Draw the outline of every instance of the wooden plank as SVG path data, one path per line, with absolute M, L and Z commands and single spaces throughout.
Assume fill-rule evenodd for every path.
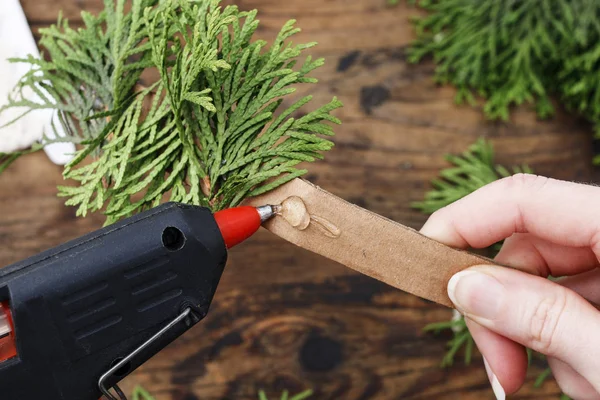
M 448 336 L 433 337 L 420 331 L 428 323 L 449 318 L 449 311 L 398 291 L 294 247 L 262 231 L 257 236 L 233 251 L 208 318 L 125 380 L 126 390 L 142 383 L 158 399 L 256 399 L 258 389 L 266 389 L 271 397 L 287 388 L 295 392 L 308 388 L 315 389 L 315 399 L 470 399 L 493 398 L 479 357 L 470 368 L 460 364 L 448 371 L 438 368 Z M 408 65 L 405 51 L 412 38 L 408 18 L 415 11 L 406 7 L 386 8 L 384 0 L 246 0 L 236 2 L 243 9 L 258 8 L 261 27 L 256 35 L 270 41 L 284 22 L 295 17 L 303 30 L 296 40 L 320 42 L 313 54 L 326 57 L 326 66 L 317 72 L 320 84 L 301 88 L 298 94 L 313 92 L 315 106 L 338 96 L 346 105 L 337 115 L 344 121 L 335 138 L 336 146 L 324 161 L 311 166 L 309 179 L 335 194 L 399 222 L 418 228 L 427 218 L 410 208 L 410 202 L 421 199 L 439 170 L 447 165 L 443 154 L 462 151 L 482 134 L 496 145 L 499 163 L 529 163 L 537 172 L 559 178 L 583 181 L 592 179 L 590 128 L 561 113 L 553 121 L 539 122 L 530 110 L 519 110 L 510 123 L 486 123 L 479 110 L 453 105 L 454 89 L 433 84 L 431 64 Z M 60 170 L 39 154 L 22 158 L 0 177 L 0 265 L 7 264 L 99 227 L 103 219 L 97 215 L 81 220 L 56 197 L 55 185 L 61 183 Z M 102 0 L 21 0 L 33 30 L 54 21 L 60 9 L 77 24 L 80 10 L 98 11 Z M 540 389 L 531 389 L 531 381 L 515 398 L 555 399 L 558 392 L 553 382 Z M 535 364 L 530 379 L 541 369 Z

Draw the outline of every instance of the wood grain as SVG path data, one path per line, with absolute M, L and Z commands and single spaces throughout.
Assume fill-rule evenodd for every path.
M 233 250 L 211 311 L 205 320 L 129 377 L 123 386 L 128 390 L 140 383 L 160 400 L 257 399 L 257 391 L 264 388 L 271 397 L 287 388 L 295 392 L 310 388 L 315 389 L 315 399 L 493 399 L 479 356 L 466 368 L 459 357 L 455 369 L 439 369 L 448 336 L 431 336 L 420 331 L 427 323 L 450 318 L 447 310 L 398 291 L 286 243 L 262 230 L 252 240 Z M 293 17 L 303 30 L 295 41 L 318 41 L 312 54 L 326 58 L 326 66 L 316 73 L 321 83 L 299 90 L 315 94 L 314 107 L 338 96 L 346 106 L 336 114 L 344 121 L 335 138 L 336 146 L 324 161 L 311 166 L 308 179 L 347 200 L 417 229 L 427 218 L 410 208 L 410 202 L 421 199 L 439 170 L 447 165 L 443 154 L 462 151 L 480 136 L 489 137 L 496 147 L 499 163 L 527 163 L 541 174 L 569 180 L 590 181 L 595 175 L 590 162 L 592 147 L 589 127 L 561 112 L 553 121 L 539 122 L 527 108 L 518 110 L 510 123 L 487 123 L 478 109 L 453 105 L 454 89 L 432 83 L 432 64 L 411 65 L 406 62 L 406 47 L 413 37 L 407 18 L 416 11 L 405 6 L 389 9 L 383 0 L 244 0 L 235 2 L 243 9 L 258 8 L 261 26 L 256 35 L 270 41 L 284 22 Z M 100 216 L 78 219 L 56 196 L 55 185 L 61 182 L 60 170 L 40 154 L 22 158 L 0 177 L 0 265 L 6 265 L 101 226 Z M 54 21 L 60 9 L 76 25 L 80 10 L 99 11 L 102 0 L 21 0 L 33 31 Z M 513 399 L 557 399 L 557 386 L 551 381 L 541 389 L 533 389 L 531 382 L 542 366 L 534 365 L 527 385 Z

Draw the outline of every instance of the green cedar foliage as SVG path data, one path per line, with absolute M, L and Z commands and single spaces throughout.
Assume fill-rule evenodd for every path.
M 427 214 L 431 214 L 437 210 L 450 204 L 482 187 L 499 179 L 518 173 L 533 173 L 528 166 L 516 166 L 510 169 L 494 163 L 494 151 L 492 145 L 481 137 L 460 156 L 450 154 L 445 157 L 452 166 L 441 171 L 439 178 L 432 181 L 433 190 L 426 193 L 424 201 L 412 203 L 414 207 Z
M 415 63 L 427 56 L 432 56 L 436 66 L 435 76 L 438 82 L 452 84 L 458 88 L 457 103 L 474 102 L 476 94 L 485 98 L 484 113 L 490 119 L 508 120 L 511 106 L 526 103 L 533 104 L 542 119 L 551 116 L 554 111 L 549 96 L 557 96 L 567 108 L 585 117 L 600 128 L 600 76 L 597 72 L 600 65 L 600 2 L 593 0 L 542 0 L 520 1 L 507 0 L 487 1 L 457 0 L 412 0 L 428 13 L 414 20 L 417 38 L 410 49 L 410 60 Z
M 461 155 L 447 154 L 446 159 L 452 165 L 440 172 L 439 177 L 431 182 L 433 189 L 426 193 L 423 201 L 412 203 L 413 207 L 426 214 L 431 214 L 438 210 L 455 202 L 480 188 L 497 180 L 518 173 L 532 173 L 531 169 L 527 166 L 516 166 L 509 169 L 495 163 L 494 158 L 494 150 L 492 144 L 481 137 L 474 143 Z M 464 355 L 465 363 L 470 365 L 474 343 L 462 317 L 451 321 L 428 324 L 423 330 L 436 333 L 450 329 L 454 332 L 453 337 L 448 343 L 449 350 L 442 360 L 442 367 L 453 365 L 454 358 L 458 351 L 464 348 Z M 487 249 L 493 255 L 499 248 L 499 243 Z
M 149 392 L 142 387 L 141 386 L 137 386 L 133 391 L 132 400 L 155 400 L 153 396 L 151 396 Z
M 33 153 L 38 151 L 43 148 L 39 144 L 35 144 L 29 149 L 28 149 L 7 154 L 5 153 L 0 153 L 0 174 L 11 165 L 15 160 L 24 155 Z
M 169 200 L 210 207 L 213 211 L 237 205 L 246 198 L 263 193 L 307 172 L 297 164 L 318 160 L 334 145 L 328 138 L 334 134 L 330 123 L 341 123 L 330 113 L 342 105 L 337 99 L 297 118 L 291 115 L 311 101 L 310 95 L 283 106 L 284 99 L 295 91 L 295 84 L 317 82 L 309 73 L 323 65 L 323 60 L 299 56 L 316 43 L 293 45 L 289 39 L 299 31 L 292 20 L 286 23 L 272 45 L 252 38 L 259 24 L 256 11 L 242 12 L 235 6 L 220 7 L 220 0 L 104 0 L 105 9 L 97 16 L 83 11 L 84 28 L 74 29 L 61 17 L 57 24 L 41 31 L 41 45 L 46 51 L 48 61 L 32 57 L 12 61 L 28 63 L 33 68 L 23 78 L 5 108 L 23 107 L 28 111 L 42 108 L 55 110 L 69 136 L 61 139 L 75 142 L 79 149 L 73 161 L 64 168 L 64 177 L 76 185 L 59 187 L 59 195 L 67 198 L 66 205 L 77 206 L 77 214 L 83 216 L 90 212 L 104 211 L 109 223 Z M 143 72 L 157 72 L 159 79 L 144 86 L 138 84 Z M 20 155 L 0 155 L 0 170 Z M 33 89 L 42 101 L 25 98 L 22 91 L 25 87 Z
M 309 398 L 312 394 L 312 390 L 308 390 L 295 395 L 290 397 L 289 393 L 286 389 L 281 395 L 280 400 L 305 400 Z M 134 389 L 132 400 L 155 400 L 146 390 L 139 386 Z M 268 400 L 267 396 L 263 390 L 259 390 L 259 400 Z
M 427 192 L 423 201 L 414 203 L 413 206 L 426 214 L 430 214 L 464 197 L 482 187 L 497 180 L 518 173 L 533 173 L 527 165 L 513 167 L 509 169 L 495 163 L 494 158 L 494 152 L 492 144 L 481 137 L 461 155 L 447 155 L 447 159 L 451 166 L 441 171 L 439 178 L 432 181 L 433 190 Z M 452 338 L 447 342 L 448 349 L 441 362 L 442 367 L 452 366 L 455 358 L 459 351 L 463 351 L 465 364 L 469 365 L 472 359 L 474 347 L 474 342 L 462 316 L 460 318 L 429 324 L 423 330 L 437 334 L 443 331 L 452 331 Z M 548 368 L 538 376 L 534 384 L 538 388 L 551 375 L 551 370 Z M 496 243 L 488 248 L 489 255 L 493 257 L 501 247 L 501 243 Z M 530 362 L 533 357 L 544 360 L 544 356 L 527 349 Z M 560 400 L 569 400 L 566 396 L 562 395 Z
M 280 400 L 305 400 L 311 397 L 313 393 L 312 390 L 308 390 L 297 394 L 290 397 L 289 393 L 287 390 L 282 393 Z M 268 399 L 264 391 L 260 390 L 262 391 L 259 391 L 259 400 L 268 400 Z

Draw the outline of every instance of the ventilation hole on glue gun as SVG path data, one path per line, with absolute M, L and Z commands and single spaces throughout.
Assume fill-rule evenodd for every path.
M 131 362 L 127 362 L 121 367 L 115 371 L 113 375 L 119 378 L 123 378 L 124 377 L 130 372 L 131 368 Z M 123 358 L 119 358 L 115 360 L 114 360 L 112 364 L 111 363 L 111 368 L 113 367 L 123 360 Z
M 167 249 L 171 251 L 176 251 L 181 249 L 184 245 L 186 240 L 184 234 L 178 229 L 174 227 L 167 227 L 162 234 L 162 240 L 163 246 Z

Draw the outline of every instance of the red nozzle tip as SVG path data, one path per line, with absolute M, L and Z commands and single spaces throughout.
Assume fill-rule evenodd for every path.
M 223 237 L 227 248 L 231 248 L 247 239 L 255 233 L 260 227 L 262 222 L 260 213 L 255 207 L 249 206 L 243 206 L 215 212 L 214 217 Z

